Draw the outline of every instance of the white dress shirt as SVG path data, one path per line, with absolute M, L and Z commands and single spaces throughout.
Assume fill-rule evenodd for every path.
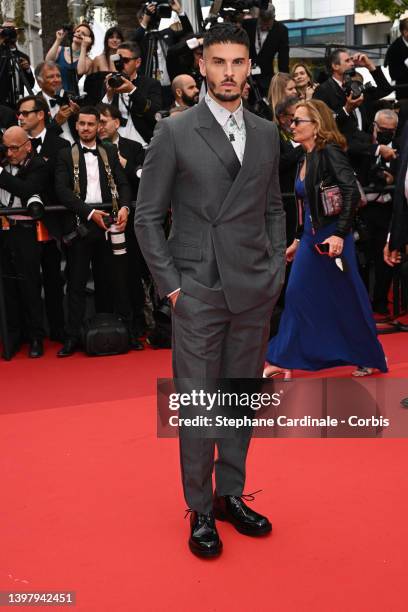
M 118 107 L 124 120 L 126 121 L 126 126 L 119 126 L 118 132 L 121 136 L 140 143 L 145 148 L 147 147 L 147 143 L 135 127 L 130 113 L 130 107 L 132 103 L 130 97 L 136 88 L 136 87 L 129 93 L 119 94 Z M 106 94 L 102 100 L 102 103 L 111 104 L 111 102 Z
M 102 197 L 100 184 L 100 180 L 98 156 L 90 153 L 85 153 L 84 157 L 86 166 L 87 178 L 87 188 L 85 200 L 85 203 L 102 203 Z M 89 146 L 81 141 L 81 147 L 85 147 L 92 150 L 96 150 L 96 144 Z M 88 218 L 92 216 L 91 212 Z
M 59 135 L 66 140 L 72 145 L 75 141 L 71 133 L 68 121 L 63 122 L 60 126 L 63 132 Z M 49 107 L 50 111 L 51 118 L 54 119 L 60 109 L 59 103 L 51 107 L 50 102 L 51 97 L 43 91 L 41 92 Z
M 244 121 L 242 99 L 239 106 L 233 113 L 218 103 L 207 93 L 205 99 L 206 104 L 216 120 L 220 124 L 231 143 L 238 158 L 241 164 L 243 160 L 246 140 L 246 130 Z
M 0 187 L 0 205 L 3 207 L 9 207 L 10 202 L 13 197 L 11 193 Z M 4 171 L 8 171 L 11 175 L 15 176 L 19 170 L 19 166 L 15 166 L 10 164 L 4 168 L 0 168 L 0 174 Z M 17 215 L 8 215 L 9 219 L 14 219 L 22 221 L 25 220 L 33 221 L 33 218 L 31 216 Z M 22 205 L 20 197 L 14 195 L 11 208 L 17 207 L 21 207 Z
M 38 145 L 36 149 L 36 152 L 39 153 L 42 145 L 44 142 L 44 141 L 46 134 L 46 128 L 44 128 L 42 132 L 37 136 L 33 137 L 30 137 L 30 141 L 33 138 L 41 138 L 41 145 Z

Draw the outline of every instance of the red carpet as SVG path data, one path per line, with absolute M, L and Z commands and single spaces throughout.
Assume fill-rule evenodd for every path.
M 171 611 L 183 612 L 244 611 L 393 612 L 406 611 L 406 571 L 408 560 L 407 481 L 408 445 L 406 440 L 298 440 L 254 439 L 249 455 L 247 491 L 262 489 L 253 507 L 268 514 L 274 525 L 273 535 L 261 541 L 243 537 L 225 523 L 219 524 L 225 552 L 216 562 L 195 559 L 187 549 L 188 520 L 183 521 L 185 505 L 180 488 L 177 440 L 156 439 L 155 379 L 170 375 L 170 352 L 148 350 L 119 357 L 92 359 L 80 354 L 61 361 L 54 357 L 56 345 L 48 345 L 45 358 L 29 361 L 23 352 L 9 363 L 1 362 L 2 400 L 0 424 L 2 502 L 0 509 L 0 591 L 77 591 L 77 605 L 73 608 L 57 606 L 52 609 L 91 612 Z M 389 376 L 408 376 L 407 334 L 382 337 L 391 368 Z M 323 375 L 349 375 L 350 368 L 338 368 Z

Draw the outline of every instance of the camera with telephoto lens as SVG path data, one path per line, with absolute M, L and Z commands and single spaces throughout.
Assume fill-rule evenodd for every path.
M 358 80 L 352 79 L 359 73 L 353 68 L 352 68 L 345 71 L 343 75 L 343 88 L 348 98 L 351 94 L 353 100 L 358 98 L 374 86 L 370 83 L 365 84 Z
M 7 27 L 0 28 L 0 37 L 3 39 L 2 44 L 6 45 L 15 44 L 17 40 L 17 34 L 18 30 L 14 27 L 10 26 L 5 26 Z M 21 28 L 18 29 L 21 30 Z
M 159 20 L 163 18 L 170 18 L 172 14 L 172 7 L 170 2 L 159 3 L 157 2 L 148 2 L 143 5 L 143 14 L 150 16 L 153 20 L 155 19 Z M 154 13 L 150 12 L 148 9 L 149 4 L 154 5 L 156 9 Z
M 127 253 L 126 240 L 125 232 L 118 229 L 117 224 L 116 218 L 111 215 L 103 218 L 104 224 L 108 228 L 107 235 L 109 239 L 112 249 L 113 255 L 122 255 Z
M 63 93 L 59 95 L 60 99 L 60 104 L 63 105 L 68 105 L 71 101 L 80 106 L 85 100 L 87 96 L 86 94 L 78 95 L 73 92 L 65 91 L 63 91 Z
M 378 163 L 376 162 L 370 167 L 369 172 L 369 186 L 376 189 L 380 191 L 387 187 L 386 172 L 389 172 L 389 169 L 382 163 Z
M 233 14 L 247 13 L 253 8 L 258 8 L 262 11 L 268 10 L 269 0 L 223 0 L 221 8 L 219 12 L 222 17 Z
M 72 24 L 65 24 L 61 26 L 61 30 L 63 30 L 66 35 L 71 36 L 73 35 L 74 27 Z
M 123 84 L 123 78 L 128 78 L 128 75 L 124 71 L 125 64 L 120 54 L 113 54 L 111 58 L 117 72 L 112 73 L 107 82 L 110 88 L 115 89 L 119 87 Z
M 34 194 L 27 200 L 27 204 L 28 214 L 36 221 L 41 219 L 44 215 L 45 208 L 42 199 L 38 194 Z

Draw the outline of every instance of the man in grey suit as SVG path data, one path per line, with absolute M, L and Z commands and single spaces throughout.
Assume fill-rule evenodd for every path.
M 268 338 L 270 316 L 283 284 L 285 265 L 285 221 L 278 180 L 279 138 L 276 126 L 242 109 L 241 93 L 250 72 L 249 43 L 246 31 L 230 24 L 215 25 L 205 34 L 203 59 L 199 61 L 201 73 L 207 80 L 208 94 L 198 105 L 175 117 L 161 121 L 147 150 L 135 213 L 135 229 L 139 243 L 162 297 L 169 296 L 173 307 L 173 368 L 175 379 L 185 385 L 185 379 L 205 380 L 261 377 Z M 192 552 L 203 557 L 217 556 L 223 548 L 213 519 L 229 520 L 242 534 L 261 535 L 271 531 L 271 525 L 267 518 L 251 510 L 243 501 L 246 457 L 251 436 L 249 427 L 232 438 L 216 439 L 207 437 L 193 438 L 180 434 L 181 469 L 185 497 L 190 509 L 191 532 L 189 545 Z M 163 229 L 163 221 L 170 205 L 172 210 L 172 228 L 167 242 Z M 215 465 L 216 493 L 212 490 L 215 444 L 219 451 Z

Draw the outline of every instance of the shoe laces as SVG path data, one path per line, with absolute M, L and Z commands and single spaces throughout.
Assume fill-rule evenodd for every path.
M 240 496 L 243 500 L 251 502 L 255 500 L 255 495 L 263 491 L 261 489 L 254 492 L 246 494 L 243 494 Z

